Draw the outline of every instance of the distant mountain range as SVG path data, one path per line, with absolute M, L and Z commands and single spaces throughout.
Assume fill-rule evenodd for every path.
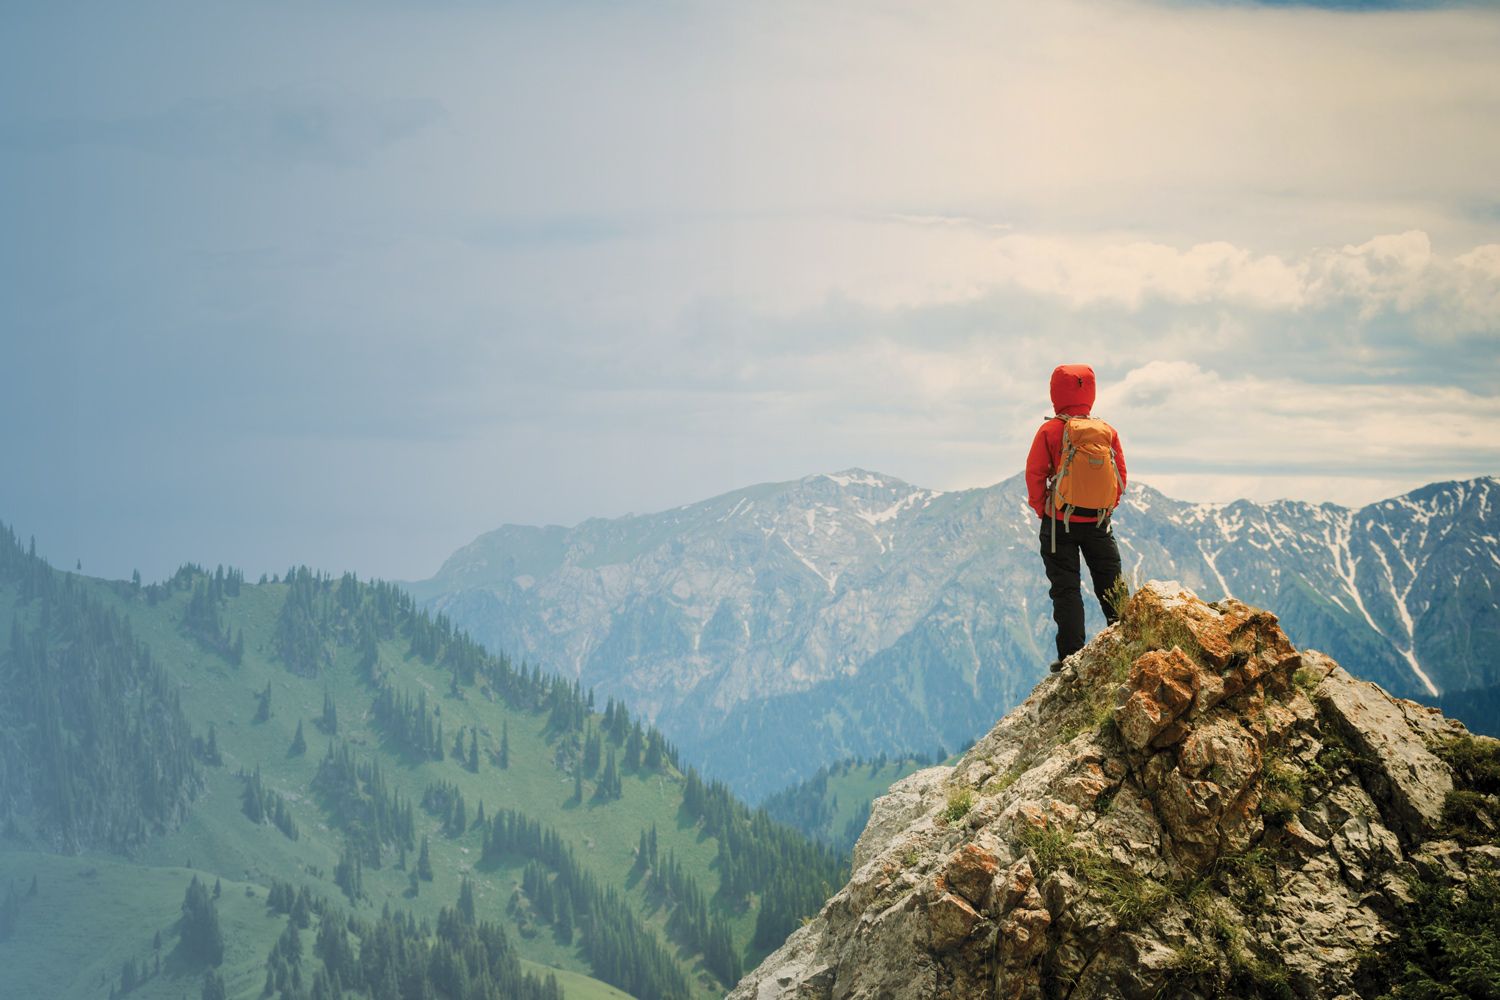
M 588 520 L 573 528 L 505 526 L 456 551 L 432 579 L 408 585 L 421 604 L 444 613 L 490 648 L 529 657 L 627 703 L 653 720 L 696 764 L 754 798 L 785 786 L 838 759 L 962 747 L 1030 691 L 1052 658 L 1050 606 L 1037 554 L 1037 526 L 1020 475 L 991 487 L 951 492 L 923 489 L 886 475 L 853 469 L 750 487 L 657 514 Z M 1302 502 L 1190 504 L 1134 483 L 1115 520 L 1130 579 L 1175 579 L 1211 600 L 1228 594 L 1277 612 L 1297 645 L 1320 649 L 1397 695 L 1479 705 L 1500 685 L 1500 560 L 1496 543 L 1500 482 L 1490 477 L 1431 485 L 1357 510 Z M 1103 624 L 1090 607 L 1090 630 Z

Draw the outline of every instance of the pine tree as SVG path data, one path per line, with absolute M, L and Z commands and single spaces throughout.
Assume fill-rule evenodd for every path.
M 331 695 L 331 691 L 326 688 L 319 728 L 328 735 L 337 735 L 338 730 L 337 709 Z
M 370 680 L 374 679 L 375 669 L 378 663 L 378 649 L 375 623 L 369 615 L 360 619 L 356 644 L 359 657 L 358 668 L 360 675 Z
M 647 738 L 644 764 L 647 769 L 654 771 L 660 770 L 663 763 L 664 754 L 663 739 L 658 731 L 653 728 L 649 733 Z
M 278 941 L 276 947 L 278 953 L 289 966 L 295 967 L 301 964 L 303 952 L 299 929 L 295 921 L 290 919 Z
M 467 829 L 467 820 L 465 800 L 460 792 L 456 799 L 453 812 L 451 831 L 452 836 L 461 836 Z
M 305 754 L 307 749 L 302 720 L 299 719 L 293 740 L 288 751 L 290 756 L 301 756 Z
M 643 728 L 638 720 L 630 731 L 626 745 L 624 765 L 627 770 L 637 770 L 641 767 L 644 744 Z
M 582 761 L 584 771 L 591 776 L 597 773 L 601 763 L 602 753 L 602 739 L 591 723 L 588 727 L 584 742 L 584 749 Z
M 499 766 L 503 769 L 508 769 L 510 756 L 510 749 L 508 737 L 508 722 L 502 723 L 502 735 L 499 759 Z
M 351 902 L 356 902 L 363 897 L 362 876 L 362 863 L 358 855 L 353 849 L 352 845 L 346 843 L 339 862 L 335 865 L 334 876 L 335 884 L 342 888 Z
M 424 835 L 421 845 L 416 871 L 417 875 L 423 880 L 432 881 L 434 876 L 430 856 L 428 836 Z
M 258 706 L 254 721 L 262 723 L 268 721 L 272 714 L 271 699 L 272 694 L 270 682 L 268 681 L 265 690 L 258 695 Z
M 135 957 L 130 957 L 123 962 L 120 978 L 119 994 L 127 994 L 136 988 L 140 983 L 140 973 Z
M 313 905 L 310 893 L 306 886 L 303 886 L 297 894 L 289 910 L 289 919 L 291 924 L 301 930 L 310 927 Z
M 622 794 L 621 781 L 614 750 L 610 749 L 607 754 L 605 767 L 596 790 L 596 795 L 604 800 L 620 798 Z
M 573 936 L 573 910 L 570 893 L 564 891 L 558 895 L 554 922 L 558 936 L 564 944 L 571 944 Z
M 275 792 L 267 793 L 268 799 L 274 802 L 274 807 L 270 811 L 273 824 L 289 839 L 295 841 L 299 838 L 299 833 L 283 798 Z
M 216 909 L 207 889 L 195 874 L 187 888 L 182 906 L 180 942 L 185 953 L 197 960 L 216 966 L 222 962 L 224 953 L 224 940 Z
M 471 924 L 475 921 L 475 901 L 472 882 L 465 876 L 462 881 L 458 903 L 459 910 Z
M 328 973 L 337 980 L 353 980 L 355 959 L 346 934 L 344 917 L 336 912 L 327 913 L 321 922 L 313 951 L 321 960 Z
M 477 729 L 471 729 L 470 734 L 470 743 L 467 768 L 472 772 L 477 773 L 479 769 L 479 753 L 477 741 Z
M 247 818 L 253 823 L 258 824 L 265 820 L 265 803 L 259 765 L 257 765 L 256 772 L 247 778 L 242 795 L 242 809 Z

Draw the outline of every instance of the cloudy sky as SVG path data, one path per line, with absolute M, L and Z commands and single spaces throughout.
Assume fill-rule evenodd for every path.
M 0 516 L 57 563 L 103 574 L 162 576 L 187 559 L 274 572 L 293 562 L 402 579 L 428 576 L 454 547 L 504 522 L 554 523 L 660 509 L 750 484 L 860 465 L 936 489 L 988 485 L 1015 473 L 1047 404 L 1046 375 L 1058 362 L 1091 362 L 1104 386 L 1098 411 L 1120 427 L 1133 474 L 1184 500 L 1297 497 L 1363 503 L 1434 480 L 1500 473 L 1500 15 L 1496 6 L 1095 2 L 575 2 L 9 2 L 0 24 Z

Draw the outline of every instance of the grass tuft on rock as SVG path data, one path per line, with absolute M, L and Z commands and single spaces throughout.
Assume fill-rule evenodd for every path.
M 1495 797 L 1464 789 L 1456 789 L 1448 792 L 1445 797 L 1442 810 L 1442 817 L 1447 835 L 1467 846 L 1493 843 L 1500 838 L 1500 804 Z
M 1323 680 L 1323 675 L 1317 671 L 1304 666 L 1297 669 L 1293 676 L 1293 684 L 1311 699 Z
M 1470 736 L 1461 736 L 1439 741 L 1433 748 L 1433 752 L 1452 769 L 1458 784 L 1465 789 L 1489 795 L 1500 795 L 1500 740 L 1480 739 Z
M 993 778 L 981 789 L 985 794 L 998 795 L 1010 787 L 1025 773 L 1025 768 L 1019 765 L 1012 767 L 1004 773 Z
M 943 821 L 949 824 L 955 823 L 969 812 L 972 807 L 974 798 L 972 790 L 965 788 L 955 788 L 949 792 L 946 806 L 940 816 Z
M 1034 873 L 1039 880 L 1063 869 L 1083 882 L 1087 893 L 1112 913 L 1124 927 L 1137 926 L 1172 901 L 1175 889 L 1155 879 L 1140 875 L 1128 866 L 1075 842 L 1071 832 L 1051 825 L 1024 828 L 1017 837 L 1019 844 L 1029 855 Z
M 1015 837 L 1019 845 L 1029 856 L 1037 880 L 1043 879 L 1065 865 L 1072 839 L 1072 833 L 1048 824 L 1041 826 L 1024 826 Z
M 1442 815 L 1447 834 L 1467 846 L 1495 843 L 1500 837 L 1500 741 L 1462 736 L 1437 741 L 1432 748 L 1434 753 L 1452 769 L 1456 787 L 1445 795 Z
M 1261 806 L 1262 813 L 1267 820 L 1284 822 L 1294 816 L 1302 807 L 1305 794 L 1303 775 L 1297 768 L 1274 756 L 1268 754 L 1263 763 L 1262 773 L 1263 795 Z

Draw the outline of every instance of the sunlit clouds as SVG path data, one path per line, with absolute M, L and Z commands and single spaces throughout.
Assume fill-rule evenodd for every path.
M 45 5 L 12 16 L 0 38 L 0 212 L 0 336 L 17 379 L 0 399 L 0 432 L 16 473 L 0 479 L 0 515 L 58 560 L 159 576 L 188 558 L 280 572 L 291 560 L 407 578 L 428 574 L 453 547 L 503 522 L 562 522 L 673 506 L 748 484 L 859 465 L 938 489 L 986 485 L 1015 474 L 1046 403 L 1046 375 L 1056 363 L 1089 361 L 1100 373 L 1100 412 L 1120 426 L 1134 475 L 1186 500 L 1293 497 L 1363 503 L 1431 480 L 1500 472 L 1500 73 L 1500 13 L 1486 7 L 1356 13 L 1248 4 L 1106 3 L 493 5 L 386 3 Z

